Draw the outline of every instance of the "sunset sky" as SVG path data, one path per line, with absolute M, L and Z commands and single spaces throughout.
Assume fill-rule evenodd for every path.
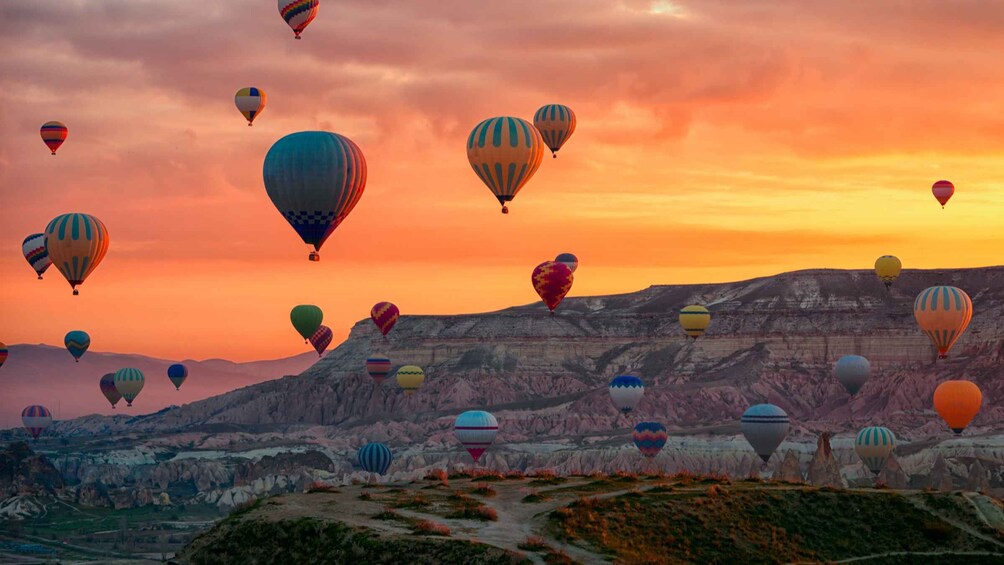
M 993 2 L 889 1 L 884 2 L 549 0 L 322 0 L 318 17 L 296 42 L 272 0 L 67 0 L 0 3 L 0 342 L 59 344 L 71 328 L 90 332 L 93 350 L 138 353 L 165 358 L 263 359 L 296 354 L 306 349 L 287 318 L 292 305 L 311 302 L 321 307 L 338 340 L 380 300 L 394 301 L 405 314 L 444 314 L 487 311 L 538 300 L 529 282 L 532 267 L 567 250 L 581 259 L 571 296 L 629 292 L 655 284 L 729 281 L 805 268 L 870 268 L 877 255 L 896 254 L 907 268 L 999 265 L 1004 237 L 1004 114 L 1004 10 Z M 357 208 L 324 246 L 320 264 L 306 261 L 308 250 L 265 195 L 261 164 L 270 144 L 290 132 L 315 129 L 341 132 L 362 147 L 369 169 L 367 188 Z M 505 215 L 466 162 L 465 138 L 478 121 L 498 114 L 529 117 L 544 103 L 565 103 L 577 112 L 578 129 L 555 161 L 548 156 Z M 54 267 L 39 282 L 19 252 L 22 239 L 65 211 L 95 214 L 108 226 L 111 249 L 76 297 Z M 268 93 L 268 106 L 250 129 L 233 104 L 234 92 L 253 85 Z M 54 158 L 37 133 L 48 119 L 66 122 L 70 137 Z M 957 194 L 943 211 L 929 189 L 941 177 L 955 182 Z

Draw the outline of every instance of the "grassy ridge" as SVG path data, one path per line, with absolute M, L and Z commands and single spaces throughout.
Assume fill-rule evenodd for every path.
M 1002 552 L 1001 546 L 974 536 L 911 503 L 905 496 L 890 492 L 856 492 L 808 488 L 760 489 L 735 489 L 713 485 L 701 492 L 659 493 L 631 493 L 602 500 L 583 498 L 550 514 L 550 526 L 555 536 L 567 540 L 583 540 L 617 559 L 632 563 L 699 562 L 768 563 L 806 561 L 826 561 L 893 552 L 979 551 Z M 894 563 L 907 562 L 891 556 L 888 561 L 870 560 L 862 563 Z M 967 557 L 965 563 L 977 563 L 977 557 Z M 944 557 L 930 562 L 946 562 Z

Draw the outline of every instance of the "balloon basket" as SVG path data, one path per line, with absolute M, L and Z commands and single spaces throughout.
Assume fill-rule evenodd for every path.
M 309 261 L 314 262 L 319 262 L 320 258 L 319 254 L 315 251 L 309 254 L 308 259 Z
M 78 296 L 79 294 L 79 290 L 75 289 L 74 288 L 72 293 L 74 296 Z

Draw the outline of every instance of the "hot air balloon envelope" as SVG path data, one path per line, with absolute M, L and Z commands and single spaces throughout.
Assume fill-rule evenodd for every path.
M 505 203 L 511 201 L 520 190 L 530 179 L 539 167 L 543 156 L 544 143 L 539 132 L 531 123 L 519 118 L 502 116 L 486 119 L 477 125 L 472 131 L 467 142 L 467 155 L 473 170 L 502 205 L 502 213 L 509 213 Z
M 307 341 L 320 327 L 323 320 L 323 312 L 319 307 L 312 305 L 298 305 L 293 308 L 290 313 L 290 318 L 293 325 L 297 332 Z
M 379 355 L 375 355 L 370 357 L 366 360 L 365 367 L 369 375 L 377 385 L 380 385 L 389 374 L 392 366 L 390 359 Z
M 662 450 L 666 443 L 668 438 L 667 429 L 661 423 L 653 422 L 643 422 L 636 425 L 633 431 L 632 438 L 635 445 L 644 456 L 650 458 L 655 457 Z
M 630 413 L 644 395 L 644 385 L 641 379 L 635 376 L 627 375 L 622 375 L 614 378 L 609 385 L 609 393 L 615 407 L 623 413 Z
M 941 383 L 935 390 L 933 398 L 934 407 L 942 418 L 957 435 L 962 433 L 979 411 L 982 403 L 982 394 L 977 384 L 964 380 L 954 380 Z
M 946 180 L 938 180 L 932 187 L 932 193 L 939 203 L 944 207 L 953 195 L 955 190 L 954 184 Z
M 837 379 L 851 395 L 855 395 L 865 383 L 870 375 L 870 362 L 864 357 L 857 355 L 845 355 L 840 358 L 835 365 L 834 369 L 834 373 Z
M 333 338 L 332 330 L 328 326 L 321 325 L 308 340 L 317 352 L 319 357 L 320 357 L 331 342 Z
M 858 433 L 855 443 L 855 450 L 866 466 L 873 474 L 878 475 L 884 466 L 886 461 L 895 448 L 895 435 L 885 427 L 866 427 Z
M 124 368 L 117 371 L 113 377 L 115 386 L 118 391 L 127 402 L 127 406 L 132 406 L 132 402 L 138 395 L 141 391 L 145 383 L 145 379 L 143 374 L 140 370 L 133 368 Z
M 24 257 L 31 267 L 36 272 L 38 279 L 42 280 L 42 274 L 51 266 L 52 262 L 45 247 L 45 233 L 38 233 L 27 236 L 24 240 L 22 246 L 22 252 Z
M 570 269 L 573 273 L 577 270 L 578 262 L 577 257 L 571 253 L 561 253 L 555 258 L 555 262 L 562 263 Z
M 399 368 L 396 374 L 396 379 L 399 385 L 407 395 L 411 395 L 420 388 L 425 379 L 424 371 L 420 367 L 412 365 L 407 365 Z
M 392 461 L 392 452 L 387 446 L 381 443 L 368 443 L 358 450 L 358 461 L 363 470 L 382 475 L 386 473 Z
M 890 255 L 884 255 L 877 259 L 874 266 L 876 274 L 888 289 L 893 284 L 900 274 L 902 267 L 901 261 L 897 257 Z
M 556 157 L 556 153 L 574 132 L 576 125 L 576 116 L 569 107 L 558 104 L 548 104 L 538 109 L 534 116 L 534 125 L 539 131 L 544 142 L 551 151 L 553 156 Z
M 248 87 L 238 90 L 235 96 L 235 105 L 248 122 L 248 126 L 251 126 L 255 118 L 262 112 L 266 105 L 267 97 L 264 91 L 255 87 Z
M 99 385 L 102 393 L 114 409 L 116 404 L 122 397 L 115 385 L 114 379 L 115 375 L 114 373 L 107 373 L 101 377 Z
M 706 307 L 699 305 L 689 305 L 680 310 L 679 315 L 679 323 L 687 335 L 695 339 L 701 336 L 709 325 L 712 316 Z
M 741 431 L 756 453 L 766 463 L 777 448 L 788 434 L 790 426 L 790 420 L 784 410 L 777 406 L 770 404 L 759 404 L 750 407 L 741 417 Z
M 52 262 L 68 281 L 75 295 L 79 293 L 76 287 L 81 285 L 103 259 L 109 246 L 108 232 L 103 223 L 94 216 L 78 213 L 71 213 L 58 216 L 49 223 L 45 230 L 45 247 Z
M 938 350 L 939 358 L 947 358 L 948 353 L 970 323 L 973 313 L 971 298 L 961 289 L 951 286 L 935 286 L 922 291 L 915 300 L 914 313 L 919 326 Z
M 66 139 L 69 131 L 64 123 L 57 121 L 49 121 L 42 125 L 40 129 L 40 134 L 45 144 L 50 150 L 52 155 L 56 155 L 56 152 Z
M 552 261 L 547 261 L 537 266 L 532 273 L 531 284 L 552 313 L 570 290 L 574 278 L 571 270 L 564 264 Z
M 480 457 L 494 442 L 498 429 L 498 422 L 492 414 L 484 411 L 466 411 L 457 417 L 454 428 L 456 437 L 472 457 L 475 463 Z
M 83 331 L 75 330 L 67 333 L 64 338 L 64 344 L 66 348 L 77 362 L 82 357 L 89 347 L 91 340 L 88 334 Z
M 296 39 L 300 39 L 301 32 L 313 21 L 317 14 L 319 7 L 319 0 L 278 0 L 278 10 L 281 16 L 287 24 L 293 31 Z
M 168 367 L 167 374 L 169 379 L 176 388 L 176 390 L 180 390 L 180 387 L 187 378 L 189 373 L 187 367 L 182 364 L 173 364 Z
M 25 408 L 22 412 L 22 422 L 26 430 L 37 440 L 40 435 L 51 425 L 53 420 L 51 412 L 43 406 L 39 405 L 33 405 Z
M 385 336 L 389 333 L 396 323 L 400 315 L 400 312 L 397 306 L 389 302 L 378 302 L 371 310 L 371 318 L 381 334 Z

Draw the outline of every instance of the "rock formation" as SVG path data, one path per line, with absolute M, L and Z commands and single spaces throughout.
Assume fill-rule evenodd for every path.
M 939 453 L 928 476 L 926 487 L 933 488 L 942 491 L 951 491 L 955 489 L 954 483 L 945 458 Z
M 797 453 L 792 450 L 788 450 L 785 454 L 779 469 L 773 478 L 793 482 L 804 482 L 804 477 L 801 470 L 801 465 Z
M 808 482 L 816 486 L 827 486 L 835 488 L 842 488 L 846 486 L 840 472 L 840 466 L 834 457 L 830 442 L 830 433 L 822 432 L 817 440 L 816 449 L 809 464 L 808 473 Z

